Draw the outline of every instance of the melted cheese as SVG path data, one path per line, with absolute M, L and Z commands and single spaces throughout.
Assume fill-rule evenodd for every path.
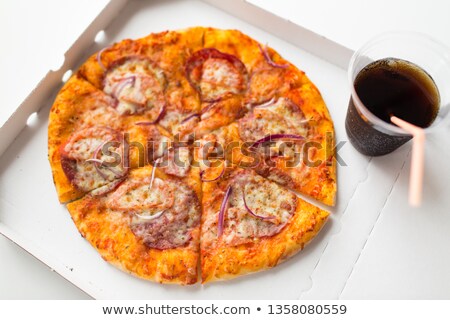
M 288 106 L 288 101 L 283 98 L 279 98 L 275 103 L 270 106 L 259 108 L 257 107 L 253 109 L 253 113 L 248 114 L 247 116 L 239 120 L 239 129 L 242 140 L 254 142 L 271 134 L 296 134 L 307 138 L 309 134 L 309 126 L 307 122 L 300 111 L 293 111 L 292 107 Z M 281 155 L 287 158 L 292 158 L 296 156 L 300 156 L 302 147 L 301 144 L 289 144 L 285 141 L 280 140 L 271 142 L 270 149 L 270 155 Z
M 64 150 L 68 157 L 76 161 L 73 183 L 81 190 L 87 192 L 103 186 L 108 183 L 124 176 L 126 171 L 121 160 L 122 159 L 123 149 L 121 145 L 111 143 L 109 147 L 104 144 L 109 141 L 113 141 L 118 137 L 115 137 L 112 131 L 105 129 L 96 127 L 92 127 L 75 133 L 64 147 Z M 97 159 L 103 162 L 105 165 L 88 161 L 94 158 L 94 154 L 100 146 L 102 149 L 97 152 Z M 108 148 L 109 154 L 103 154 L 104 148 Z M 119 163 L 114 163 L 118 160 L 113 156 L 114 154 L 119 159 Z M 116 164 L 112 166 L 107 166 L 109 164 Z
M 179 148 L 173 149 L 169 151 L 167 165 L 163 168 L 166 173 L 180 177 L 185 177 L 189 171 L 191 162 L 189 148 L 183 147 Z
M 253 239 L 261 237 L 272 236 L 280 232 L 289 221 L 296 209 L 296 196 L 288 190 L 253 173 L 248 172 L 242 174 L 229 182 L 233 188 L 225 215 L 223 240 L 230 245 L 236 245 L 253 241 Z M 217 226 L 218 212 L 213 214 L 208 214 L 204 226 L 205 230 L 203 240 L 206 246 L 217 239 Z M 265 220 L 251 215 L 244 206 L 243 195 L 244 189 L 246 193 L 246 202 L 248 207 L 257 215 L 264 217 L 271 217 L 275 219 Z
M 114 124 L 120 123 L 120 117 L 118 113 L 114 108 L 107 106 L 103 106 L 86 111 L 81 118 L 83 125 L 88 126 L 114 126 Z
M 116 192 L 111 195 L 111 199 L 109 203 L 118 210 L 130 211 L 134 211 L 144 215 L 148 214 L 150 212 L 157 212 L 172 207 L 174 200 L 174 191 L 173 187 L 165 183 L 160 179 L 157 178 L 153 181 L 152 188 L 150 188 L 150 178 L 147 178 L 138 182 L 134 181 L 128 181 L 120 186 Z
M 200 88 L 203 96 L 209 99 L 217 98 L 227 93 L 238 93 L 243 89 L 244 81 L 242 74 L 228 61 L 221 59 L 212 58 L 205 61 L 203 65 L 203 71 L 200 83 Z
M 150 64 L 149 60 L 133 59 L 129 59 L 121 65 L 109 71 L 106 76 L 104 89 L 105 93 L 112 95 L 118 100 L 117 111 L 121 114 L 130 114 L 141 113 L 148 109 L 152 108 L 160 110 L 164 104 L 164 97 L 163 90 L 165 79 L 163 72 Z
M 150 190 L 149 187 L 150 177 L 145 177 L 137 177 L 127 180 L 112 193 L 108 195 L 105 203 L 107 208 L 110 212 L 123 212 L 131 214 L 131 221 L 130 225 L 131 229 L 136 236 L 142 239 L 147 246 L 161 249 L 177 247 L 185 244 L 192 238 L 191 234 L 191 230 L 200 224 L 200 205 L 194 191 L 190 190 L 188 186 L 178 180 L 167 179 L 163 180 L 156 178 Z M 151 220 L 146 218 L 158 214 Z

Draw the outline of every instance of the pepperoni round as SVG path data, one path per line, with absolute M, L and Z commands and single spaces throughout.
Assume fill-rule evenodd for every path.
M 166 102 L 165 101 L 164 90 L 166 81 L 163 71 L 159 68 L 150 60 L 144 57 L 135 56 L 120 59 L 113 63 L 106 73 L 103 82 L 103 90 L 117 100 L 116 108 L 119 113 L 123 115 L 148 113 L 151 119 L 155 121 L 159 120 L 160 116 L 164 111 Z
M 113 182 L 112 186 L 117 186 L 117 181 L 123 179 L 127 173 L 127 169 L 123 165 L 123 144 L 121 135 L 119 132 L 107 127 L 89 127 L 75 132 L 71 135 L 66 143 L 61 146 L 60 151 L 62 168 L 67 177 L 75 187 L 82 191 L 87 192 L 106 186 Z M 96 195 L 102 194 L 111 190 L 111 188 L 104 187 L 102 192 L 97 192 Z
M 251 75 L 249 87 L 249 102 L 253 104 L 264 103 L 262 102 L 267 101 L 274 97 L 280 92 L 284 92 L 289 91 L 290 85 L 285 79 L 284 75 L 285 71 L 284 69 L 271 68 L 269 69 L 264 69 L 256 71 Z
M 132 179 L 125 182 L 112 194 L 110 196 L 108 200 L 108 206 L 114 209 L 130 213 L 135 213 L 143 215 L 152 215 L 152 213 L 171 208 L 174 204 L 176 191 L 173 185 L 163 182 L 160 178 L 155 178 L 150 188 L 151 177 L 150 176 L 139 179 Z
M 130 227 L 135 236 L 141 239 L 147 247 L 163 250 L 174 248 L 186 245 L 192 237 L 191 232 L 200 224 L 200 204 L 195 192 L 182 182 L 169 179 L 162 180 L 157 178 L 153 181 L 151 189 L 149 187 L 150 177 L 141 177 L 126 181 L 113 193 L 109 195 L 106 204 L 109 209 L 116 211 L 124 212 L 131 215 L 131 220 Z
M 227 209 L 224 216 L 224 226 L 223 237 L 224 241 L 230 245 L 238 245 L 253 242 L 255 238 L 270 237 L 276 235 L 287 225 L 294 213 L 297 206 L 297 198 L 293 193 L 279 186 L 275 183 L 267 180 L 249 171 L 237 175 L 230 183 L 233 187 L 229 200 Z M 210 226 L 204 229 L 217 230 L 217 216 L 213 216 L 212 219 L 205 220 L 205 224 Z M 252 215 L 246 208 L 243 199 L 245 191 L 246 205 L 259 217 Z M 210 236 L 213 240 L 216 236 L 206 234 L 203 240 L 205 242 L 211 241 Z M 274 219 L 265 220 L 260 217 L 270 217 Z
M 185 69 L 186 76 L 192 87 L 200 93 L 203 102 L 215 102 L 231 94 L 239 94 L 246 91 L 248 84 L 248 73 L 244 64 L 236 56 L 224 53 L 214 48 L 207 48 L 195 52 L 187 61 Z
M 188 147 L 179 147 L 170 149 L 164 159 L 166 163 L 162 162 L 163 166 L 160 168 L 167 174 L 179 177 L 186 177 L 190 169 L 191 161 L 189 149 Z
M 252 142 L 259 140 L 270 134 L 296 134 L 306 136 L 309 126 L 300 108 L 290 100 L 285 98 L 281 98 L 269 105 L 259 108 L 256 105 L 251 112 L 241 119 L 239 121 L 239 133 L 242 140 Z

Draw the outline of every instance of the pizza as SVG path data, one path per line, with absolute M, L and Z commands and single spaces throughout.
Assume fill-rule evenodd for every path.
M 99 252 L 103 259 L 127 273 L 146 279 L 162 283 L 190 284 L 228 279 L 274 267 L 303 249 L 321 229 L 330 213 L 310 203 L 309 198 L 330 206 L 335 205 L 336 185 L 336 170 L 333 123 L 319 91 L 306 75 L 272 49 L 235 30 L 195 27 L 189 29 L 156 33 L 137 40 L 124 40 L 107 47 L 89 57 L 65 84 L 56 97 L 50 112 L 48 130 L 48 156 L 59 201 L 66 205 L 75 225 L 83 237 Z

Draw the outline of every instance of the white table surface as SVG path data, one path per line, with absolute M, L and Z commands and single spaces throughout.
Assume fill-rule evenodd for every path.
M 431 183 L 432 188 L 427 188 L 425 196 L 431 197 L 434 202 L 417 211 L 404 210 L 408 165 L 406 165 L 392 191 L 391 197 L 380 216 L 358 260 L 342 293 L 342 298 L 450 298 L 450 269 L 448 256 L 443 263 L 434 251 L 436 243 L 450 243 L 449 224 L 438 222 L 449 213 L 448 199 L 435 187 L 445 187 L 445 183 Z M 106 1 L 91 1 L 87 0 L 67 1 L 45 0 L 46 1 L 0 1 L 0 34 L 3 46 L 0 51 L 0 62 L 3 105 L 0 109 L 0 123 L 4 122 L 9 114 L 22 100 L 49 68 L 58 68 L 63 54 L 53 47 L 54 41 L 70 44 L 86 23 L 91 20 Z M 250 0 L 251 3 L 257 4 L 297 23 L 304 22 L 304 26 L 342 43 L 350 48 L 355 48 L 370 35 L 388 29 L 411 29 L 425 32 L 450 45 L 450 22 L 448 16 L 450 1 L 390 1 L 388 6 L 381 1 L 368 13 L 366 5 L 357 5 L 366 1 L 347 0 L 339 1 L 307 1 L 282 0 L 274 2 L 267 0 Z M 43 264 L 0 235 L 0 299 L 85 299 L 89 297 Z M 402 223 L 403 218 L 405 229 L 401 230 L 404 241 L 392 241 L 398 239 L 398 230 L 392 227 Z M 411 248 L 408 243 L 419 243 L 418 232 L 422 235 L 422 246 Z M 377 285 L 363 286 L 372 277 L 378 278 Z M 410 294 L 406 295 L 404 290 L 396 291 L 395 287 L 411 287 Z M 44 55 L 48 57 L 48 61 L 40 61 L 29 56 L 33 53 L 33 57 Z M 417 275 L 418 286 L 412 285 L 411 275 Z M 380 247 L 386 248 L 382 256 L 376 255 Z M 429 181 L 440 178 L 434 174 L 427 177 Z M 433 212 L 431 220 L 423 214 L 428 211 Z M 449 170 L 443 171 L 447 182 L 450 175 Z M 383 14 L 382 24 L 374 14 Z M 437 207 L 433 203 L 446 203 Z M 421 262 L 416 258 L 420 251 Z M 27 75 L 32 67 L 32 76 Z M 406 277 L 405 268 L 410 271 Z M 350 17 L 358 17 L 355 21 Z M 317 287 L 320 291 L 320 282 Z

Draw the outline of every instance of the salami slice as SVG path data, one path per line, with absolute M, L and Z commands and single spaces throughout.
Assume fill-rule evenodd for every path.
M 136 57 L 128 57 L 117 60 L 108 70 L 105 75 L 103 83 L 103 91 L 113 97 L 117 100 L 116 110 L 123 115 L 148 113 L 151 119 L 155 121 L 159 120 L 165 109 L 165 101 L 164 90 L 166 81 L 163 71 L 159 68 L 150 60 L 144 57 L 134 56 Z
M 123 165 L 123 141 L 119 132 L 107 127 L 90 127 L 74 132 L 70 137 L 66 143 L 61 146 L 60 151 L 62 168 L 67 177 L 76 188 L 84 192 L 92 191 L 122 179 L 126 176 L 128 170 Z M 96 195 L 102 194 L 111 190 L 111 188 L 103 188 L 104 192 L 97 191 Z
M 200 224 L 200 204 L 195 192 L 190 189 L 187 185 L 176 180 L 155 178 L 150 188 L 150 177 L 132 179 L 125 182 L 113 193 L 109 195 L 105 205 L 112 210 L 123 212 L 132 216 L 130 227 L 135 236 L 141 239 L 147 247 L 163 250 L 187 245 L 192 237 L 191 232 Z
M 230 245 L 237 245 L 254 242 L 256 238 L 269 237 L 276 235 L 285 227 L 295 212 L 297 204 L 297 197 L 290 191 L 249 171 L 239 174 L 229 181 L 229 185 L 232 186 L 232 192 L 228 201 L 228 207 L 224 214 L 223 241 Z M 204 242 L 213 241 L 217 228 L 217 216 L 211 216 L 212 219 L 205 221 L 205 229 L 209 229 L 215 232 L 207 234 L 203 240 Z
M 215 102 L 231 94 L 237 94 L 245 92 L 247 88 L 248 74 L 246 67 L 236 56 L 224 53 L 214 48 L 207 48 L 195 52 L 187 61 L 185 69 L 187 79 L 191 84 L 200 94 L 203 102 Z

